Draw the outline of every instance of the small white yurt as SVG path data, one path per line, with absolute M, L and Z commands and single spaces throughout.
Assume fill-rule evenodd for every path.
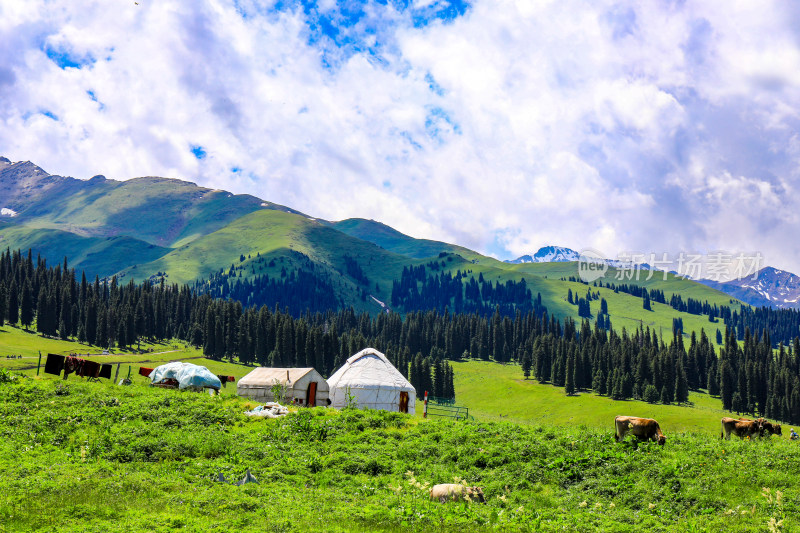
M 273 396 L 272 387 L 279 383 L 283 388 L 285 397 L 283 401 L 310 407 L 317 406 L 328 406 L 329 390 L 327 381 L 314 368 L 277 368 L 259 367 L 252 371 L 240 380 L 237 385 L 237 395 L 263 402 L 277 401 Z
M 372 348 L 366 348 L 348 359 L 328 380 L 330 399 L 333 407 L 342 409 L 347 406 L 348 391 L 358 408 L 376 409 L 414 414 L 415 410 L 416 390 L 390 362 L 385 355 Z

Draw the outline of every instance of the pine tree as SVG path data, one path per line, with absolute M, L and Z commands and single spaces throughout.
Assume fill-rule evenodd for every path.
M 215 334 L 216 330 L 215 328 L 216 322 L 213 308 L 210 307 L 206 312 L 203 354 L 207 357 L 213 358 L 214 356 L 216 344 Z
M 21 295 L 20 310 L 20 321 L 23 327 L 27 330 L 32 324 L 34 317 L 34 305 L 30 280 L 28 280 L 24 283 Z
M 6 315 L 8 319 L 8 323 L 15 326 L 19 320 L 19 309 L 18 288 L 16 282 L 12 281 L 7 293 L 6 308 Z
M 689 396 L 689 392 L 687 376 L 682 364 L 678 361 L 676 365 L 675 397 L 675 401 L 679 404 L 688 402 Z
M 71 323 L 71 314 L 72 308 L 70 287 L 65 285 L 61 295 L 61 310 L 59 324 L 59 334 L 62 340 L 66 340 L 67 339 L 72 328 Z
M 592 388 L 595 393 L 600 395 L 604 395 L 606 393 L 605 384 L 606 379 L 602 369 L 598 368 L 593 377 L 592 384 Z
M 730 411 L 732 409 L 732 405 L 734 392 L 734 379 L 730 363 L 726 360 L 723 360 L 720 367 L 719 378 L 720 376 L 720 394 L 724 410 Z
M 575 382 L 574 378 L 575 368 L 575 355 L 571 352 L 566 361 L 565 380 L 565 385 L 564 385 L 566 394 L 570 396 L 575 394 Z
M 645 388 L 643 398 L 645 402 L 653 404 L 659 402 L 659 394 L 655 386 L 651 384 L 647 384 Z
M 0 280 L 0 326 L 4 325 L 7 317 L 6 312 L 6 308 L 5 303 L 7 299 L 7 292 L 5 284 Z
M 521 364 L 525 380 L 529 380 L 531 373 L 531 369 L 532 363 L 530 358 L 527 352 L 523 357 Z
M 224 328 L 223 322 L 219 315 L 215 317 L 214 336 L 215 340 L 214 351 L 214 358 L 221 361 L 224 357 L 226 352 Z M 281 366 L 279 361 L 278 364 L 272 366 Z
M 109 344 L 107 320 L 107 311 L 103 308 L 99 308 L 97 315 L 97 332 L 96 345 L 97 345 L 103 348 L 108 348 Z
M 672 398 L 670 393 L 670 389 L 665 384 L 662 389 L 661 393 L 660 398 L 661 403 L 667 405 L 671 403 L 672 402 Z
M 120 348 L 124 348 L 127 344 L 127 329 L 126 324 L 124 320 L 119 320 L 117 324 L 116 339 L 117 344 Z
M 743 402 L 741 394 L 737 390 L 732 397 L 731 409 L 739 414 L 743 411 Z

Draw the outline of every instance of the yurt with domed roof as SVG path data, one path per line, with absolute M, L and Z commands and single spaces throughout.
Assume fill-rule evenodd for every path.
M 366 408 L 415 414 L 416 391 L 413 386 L 391 363 L 384 354 L 372 348 L 367 348 L 350 357 L 328 380 L 329 394 L 332 407 L 341 409 L 348 406 L 348 395 L 357 408 Z

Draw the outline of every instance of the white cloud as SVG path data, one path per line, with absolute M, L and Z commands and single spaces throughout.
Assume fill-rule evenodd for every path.
M 245 2 L 210 0 L 203 2 L 88 3 L 15 2 L 0 4 L 0 45 L 9 52 L 0 59 L 0 153 L 14 160 L 31 159 L 51 172 L 86 177 L 99 173 L 119 179 L 145 175 L 164 175 L 258 196 L 329 220 L 357 216 L 377 219 L 415 236 L 452 241 L 498 255 L 521 255 L 547 244 L 615 250 L 761 249 L 770 263 L 800 272 L 800 252 L 786 245 L 799 229 L 797 186 L 800 151 L 795 133 L 800 125 L 800 40 L 795 28 L 800 16 L 784 3 L 665 3 L 627 8 L 611 2 L 475 2 L 463 17 L 414 27 L 412 16 L 377 4 L 364 4 L 365 15 L 354 27 L 339 29 L 347 37 L 341 49 L 306 23 L 303 9 L 276 11 Z M 93 64 L 62 69 L 44 53 L 47 48 Z M 346 19 L 331 1 L 316 8 L 337 25 Z M 436 10 L 443 2 L 420 1 L 415 9 Z M 201 145 L 207 156 L 199 161 L 190 150 Z

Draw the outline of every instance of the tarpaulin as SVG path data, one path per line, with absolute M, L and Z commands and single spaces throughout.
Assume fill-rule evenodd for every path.
M 213 374 L 205 367 L 189 363 L 173 362 L 157 367 L 149 376 L 153 385 L 169 379 L 174 379 L 178 381 L 180 389 L 192 388 L 197 389 L 207 388 L 220 389 L 222 385 L 221 381 L 217 376 Z

